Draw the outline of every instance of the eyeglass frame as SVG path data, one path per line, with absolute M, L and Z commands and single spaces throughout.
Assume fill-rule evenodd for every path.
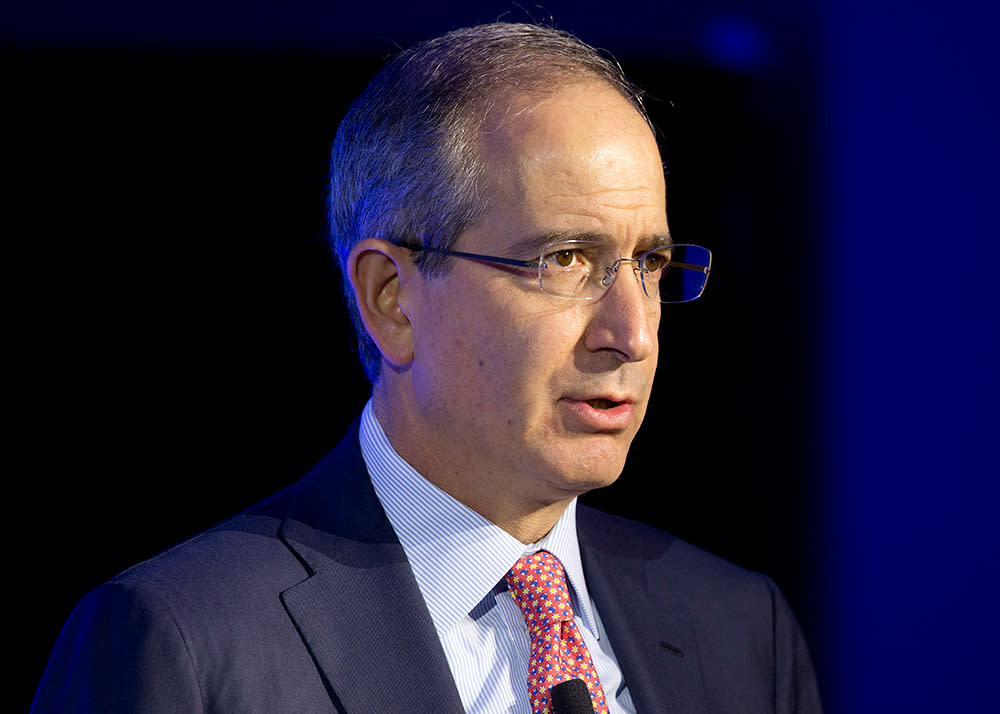
M 556 295 L 543 290 L 541 269 L 545 264 L 542 258 L 555 246 L 598 243 L 598 241 L 582 240 L 562 240 L 546 244 L 542 249 L 537 260 L 525 260 L 440 248 L 424 245 L 396 244 L 401 247 L 414 252 L 429 252 L 437 254 L 474 260 L 482 262 L 538 270 L 538 280 L 539 290 L 544 294 L 558 299 L 573 300 L 598 300 L 602 294 L 591 296 L 574 296 Z M 686 300 L 670 301 L 654 300 L 660 304 L 679 304 L 696 300 L 703 294 L 711 268 L 711 250 L 695 244 L 681 244 L 667 243 L 650 249 L 644 252 L 637 258 L 618 257 L 610 266 L 605 266 L 605 275 L 599 280 L 604 289 L 609 289 L 616 279 L 622 263 L 634 263 L 633 272 L 639 272 L 644 295 L 654 301 L 648 292 L 643 275 L 649 270 L 642 267 L 642 261 L 647 255 L 666 248 L 681 247 L 692 247 L 707 251 L 709 258 L 709 266 L 668 261 L 667 265 L 672 265 L 685 269 L 704 273 L 705 279 L 697 296 Z

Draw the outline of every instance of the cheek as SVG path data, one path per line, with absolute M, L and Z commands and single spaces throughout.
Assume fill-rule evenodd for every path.
M 481 311 L 471 314 L 457 311 L 441 315 L 432 328 L 424 331 L 418 341 L 418 355 L 413 372 L 414 386 L 423 401 L 433 400 L 478 421 L 487 418 L 487 414 L 516 399 L 521 391 L 511 382 L 524 371 L 525 346 L 517 332 L 512 332 Z
M 463 400 L 475 419 L 518 430 L 529 430 L 540 426 L 552 398 L 553 389 L 552 382 L 565 372 L 572 359 L 560 347 L 559 337 L 529 320 L 513 322 L 490 321 L 477 335 L 469 335 L 457 349 L 458 370 L 469 384 L 475 384 L 475 394 Z
M 497 377 L 488 376 L 496 388 L 504 390 L 500 398 L 516 412 L 513 416 L 514 422 L 521 422 L 523 431 L 541 434 L 559 430 L 555 413 L 557 400 L 578 385 L 580 377 L 575 358 L 579 338 L 573 330 L 569 320 L 528 319 L 510 327 L 509 338 L 494 351 L 492 359 L 497 362 Z
M 538 370 L 538 362 L 536 356 L 536 346 L 530 338 L 516 330 L 504 330 L 499 327 L 487 334 L 480 335 L 480 339 L 468 345 L 468 361 L 487 393 L 498 395 L 506 404 L 516 404 L 523 401 Z
M 455 401 L 458 408 L 509 412 L 515 421 L 535 419 L 540 405 L 549 403 L 551 394 L 572 381 L 574 353 L 582 332 L 580 314 L 563 306 L 505 287 L 505 291 L 482 291 L 466 300 L 453 302 L 447 311 L 437 311 L 424 325 L 418 340 L 418 370 L 422 379 L 432 378 L 434 391 Z M 490 418 L 483 414 L 476 421 Z

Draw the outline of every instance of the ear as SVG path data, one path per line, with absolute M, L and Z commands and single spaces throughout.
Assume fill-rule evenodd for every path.
M 359 312 L 366 329 L 378 347 L 384 359 L 397 368 L 408 365 L 413 359 L 413 344 L 411 324 L 399 301 L 401 285 L 416 269 L 405 249 L 380 239 L 366 239 L 359 242 L 350 253 L 346 268 Z

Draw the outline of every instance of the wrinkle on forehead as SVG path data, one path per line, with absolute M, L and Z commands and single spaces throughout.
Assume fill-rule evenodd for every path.
M 597 196 L 608 193 L 622 193 L 651 192 L 654 190 L 648 186 L 643 185 L 627 188 L 603 188 L 590 191 L 583 191 L 571 193 L 561 193 L 555 192 L 548 195 L 553 198 L 568 198 Z
M 632 211 L 654 206 L 660 197 L 655 190 L 645 186 L 628 189 L 603 189 L 591 191 L 582 191 L 578 193 L 554 193 L 548 194 L 543 198 L 547 201 L 575 201 L 581 199 L 595 199 L 592 203 L 593 208 L 623 211 Z
M 555 191 L 547 192 L 535 198 L 552 206 L 553 210 L 558 212 L 563 205 L 572 213 L 581 212 L 588 215 L 596 211 L 606 210 L 615 211 L 637 211 L 649 208 L 657 208 L 663 199 L 665 190 L 664 186 L 652 187 L 646 184 L 637 186 L 625 187 L 616 186 L 610 187 L 602 187 L 590 190 L 573 187 L 560 187 Z

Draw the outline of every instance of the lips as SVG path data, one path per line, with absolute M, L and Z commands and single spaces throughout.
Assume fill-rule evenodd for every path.
M 591 432 L 611 432 L 626 429 L 632 421 L 634 413 L 633 402 L 627 399 L 617 399 L 609 397 L 594 397 L 581 399 L 573 398 L 565 398 L 561 401 L 568 411 L 572 425 L 581 430 Z

